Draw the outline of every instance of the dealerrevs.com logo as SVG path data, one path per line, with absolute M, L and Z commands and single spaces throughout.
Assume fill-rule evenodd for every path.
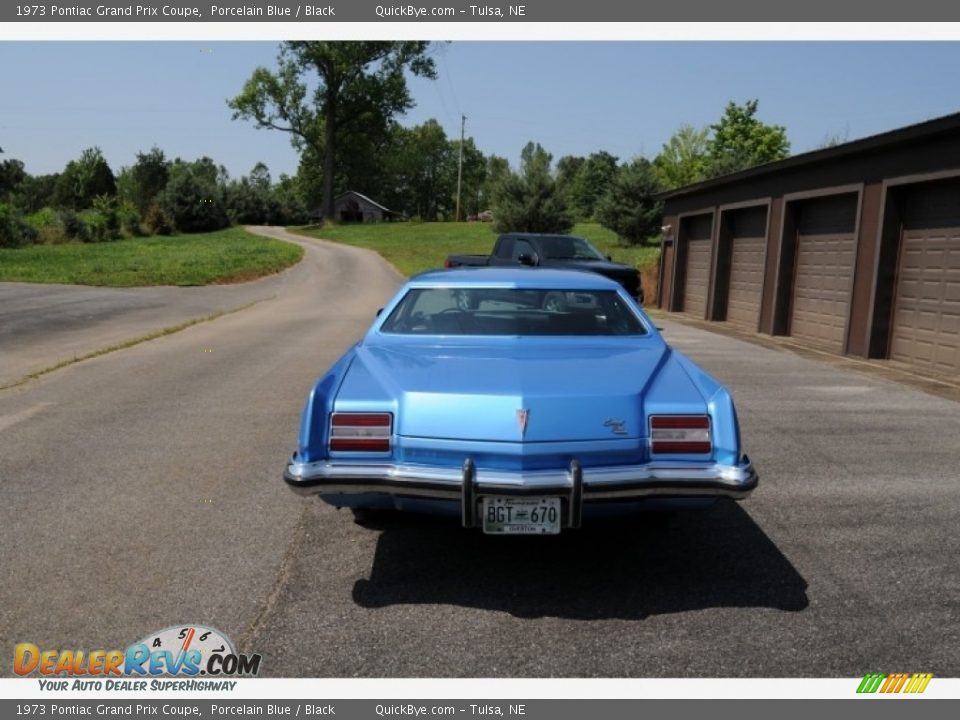
M 932 673 L 868 673 L 862 680 L 856 692 L 862 694 L 872 694 L 876 693 L 885 694 L 922 694 L 933 677 Z
M 111 687 L 102 688 L 88 683 L 59 683 L 51 689 L 145 689 L 145 683 L 132 684 L 108 680 L 115 677 L 142 677 L 153 678 L 164 676 L 193 678 L 197 676 L 218 677 L 248 677 L 257 675 L 260 669 L 261 654 L 238 654 L 229 638 L 215 629 L 199 625 L 183 625 L 170 627 L 150 635 L 122 650 L 42 649 L 36 644 L 27 642 L 16 644 L 14 651 L 14 673 L 19 676 L 37 674 L 43 677 L 106 678 Z

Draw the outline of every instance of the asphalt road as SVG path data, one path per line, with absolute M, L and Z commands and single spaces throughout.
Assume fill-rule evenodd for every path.
M 0 549 L 0 649 L 24 641 L 57 648 L 122 648 L 153 630 L 190 621 L 215 626 L 250 651 L 262 653 L 266 675 L 307 677 L 754 676 L 858 677 L 869 671 L 960 675 L 960 405 L 898 384 L 663 320 L 666 338 L 730 386 L 738 403 L 744 441 L 761 474 L 761 488 L 749 499 L 658 523 L 596 523 L 554 538 L 489 538 L 446 521 L 403 517 L 363 527 L 348 514 L 289 494 L 279 474 L 294 443 L 303 397 L 316 375 L 358 337 L 399 279 L 382 261 L 365 251 L 307 241 L 306 260 L 277 279 L 271 299 L 206 324 L 69 367 L 0 394 Z

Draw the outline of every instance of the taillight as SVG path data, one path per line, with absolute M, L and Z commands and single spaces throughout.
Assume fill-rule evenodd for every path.
M 705 416 L 652 416 L 650 420 L 651 453 L 667 453 L 706 454 L 711 452 L 712 445 L 709 418 Z
M 330 424 L 329 449 L 333 451 L 378 452 L 389 452 L 391 448 L 392 415 L 388 413 L 347 413 L 339 412 L 332 415 Z

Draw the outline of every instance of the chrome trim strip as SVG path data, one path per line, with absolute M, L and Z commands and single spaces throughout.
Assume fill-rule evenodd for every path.
M 756 487 L 759 477 L 748 457 L 744 456 L 739 465 L 700 465 L 660 462 L 641 465 L 581 468 L 578 481 L 574 468 L 531 471 L 478 470 L 469 459 L 461 469 L 385 463 L 347 463 L 341 460 L 300 463 L 290 461 L 283 477 L 294 492 L 305 495 L 321 494 L 325 495 L 375 493 L 442 499 L 459 500 L 464 504 L 464 521 L 471 514 L 475 522 L 475 506 L 470 513 L 466 507 L 468 493 L 474 503 L 481 494 L 559 494 L 572 499 L 579 484 L 583 502 L 603 500 L 675 495 L 745 497 Z M 464 490 L 468 474 L 472 481 L 469 490 Z

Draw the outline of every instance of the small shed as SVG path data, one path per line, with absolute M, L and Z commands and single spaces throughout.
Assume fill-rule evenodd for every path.
M 334 198 L 334 220 L 341 222 L 378 222 L 398 220 L 402 218 L 402 214 L 391 210 L 362 194 L 355 191 L 348 191 Z

